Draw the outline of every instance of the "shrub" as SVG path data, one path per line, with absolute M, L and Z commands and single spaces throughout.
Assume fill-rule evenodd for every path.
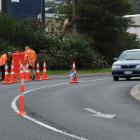
M 5 53 L 9 51 L 14 52 L 17 50 L 17 46 L 15 46 L 15 45 L 10 43 L 10 42 L 2 40 L 0 40 L 0 54 L 1 56 L 4 52 Z M 19 49 L 19 48 L 18 47 L 18 49 Z
M 0 14 L 0 54 L 1 54 L 8 51 L 23 50 L 25 45 L 30 45 L 38 54 L 38 60 L 42 63 L 45 59 L 47 62 L 48 67 L 52 69 L 68 69 L 74 60 L 77 63 L 79 68 L 97 68 L 106 66 L 106 61 L 105 61 L 103 56 L 100 55 L 84 37 L 80 35 L 63 34 L 63 32 L 61 32 L 54 30 L 50 32 L 46 32 L 40 29 L 41 30 L 32 30 L 29 22 L 21 20 L 17 20 L 9 17 L 3 14 Z
M 102 56 L 91 47 L 89 43 L 84 38 L 79 35 L 68 35 L 64 37 L 62 38 L 64 39 L 56 40 L 56 42 L 53 39 L 52 44 L 54 45 L 49 45 L 49 47 L 43 50 L 38 56 L 39 61 L 43 62 L 44 58 L 47 62 L 48 67 L 52 69 L 65 69 L 70 68 L 70 66 L 74 60 L 78 65 L 77 66 L 82 69 L 85 68 L 90 68 L 88 69 L 95 68 L 101 68 L 107 66 L 107 64 L 103 56 Z M 55 43 L 57 42 L 57 44 Z M 51 41 L 50 42 L 51 44 Z

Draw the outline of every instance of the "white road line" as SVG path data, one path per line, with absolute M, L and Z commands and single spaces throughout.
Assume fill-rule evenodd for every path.
M 100 117 L 101 118 L 112 119 L 117 115 L 115 114 L 105 114 L 97 111 L 90 108 L 85 108 L 83 109 L 89 112 L 94 114 L 91 115 L 93 116 Z
M 72 134 L 66 132 L 55 128 L 46 124 L 43 123 L 37 120 L 26 115 L 23 115 L 23 117 L 35 123 L 48 129 L 64 135 L 68 136 L 72 138 L 74 138 L 78 140 L 89 140 Z M 67 85 L 70 83 L 62 83 L 60 84 L 52 85 L 38 88 L 31 90 L 25 92 L 24 94 L 28 94 L 27 93 L 41 89 L 47 88 L 48 86 L 48 88 L 51 87 L 60 86 Z M 11 106 L 16 113 L 17 113 L 18 115 L 19 111 L 17 107 L 16 103 L 19 98 L 19 95 L 15 97 L 11 104 Z
M 88 139 L 80 137 L 81 136 L 77 136 L 66 132 L 53 127 L 39 121 L 26 115 L 23 115 L 23 117 L 35 123 L 48 129 L 61 134 L 68 136 L 72 138 L 74 138 L 78 140 L 88 140 Z M 52 85 L 45 86 L 38 88 L 34 89 L 24 92 L 24 94 L 27 94 L 34 91 L 46 88 L 49 88 L 51 87 L 62 86 L 70 84 L 65 82 L 63 83 Z M 19 109 L 17 107 L 16 103 L 20 96 L 18 96 L 20 95 L 16 96 L 13 100 L 11 104 L 12 109 L 18 114 L 19 113 Z M 84 81 L 79 81 L 83 83 L 85 83 L 83 82 L 96 81 L 109 79 L 111 78 L 105 78 L 101 79 L 97 79 Z

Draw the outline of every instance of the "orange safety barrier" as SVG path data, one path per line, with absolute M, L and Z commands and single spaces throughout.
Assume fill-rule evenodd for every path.
M 15 52 L 17 53 L 13 53 L 12 59 L 14 62 L 14 68 L 15 76 L 19 81 L 20 77 L 20 64 L 24 65 L 24 59 L 25 53 L 23 52 Z

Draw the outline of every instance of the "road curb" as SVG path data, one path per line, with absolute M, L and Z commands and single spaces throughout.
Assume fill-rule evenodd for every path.
M 134 86 L 130 91 L 130 95 L 137 100 L 140 101 L 140 84 L 138 84 Z

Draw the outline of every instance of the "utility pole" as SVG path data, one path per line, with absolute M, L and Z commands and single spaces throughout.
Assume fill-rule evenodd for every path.
M 45 26 L 45 0 L 41 0 L 41 15 L 42 19 L 43 27 Z
M 76 13 L 75 0 L 72 0 L 72 16 L 73 24 L 72 28 L 74 35 L 76 32 Z
M 7 13 L 7 0 L 1 0 L 1 12 L 6 13 Z
M 0 0 L 0 12 L 2 12 L 2 0 Z

